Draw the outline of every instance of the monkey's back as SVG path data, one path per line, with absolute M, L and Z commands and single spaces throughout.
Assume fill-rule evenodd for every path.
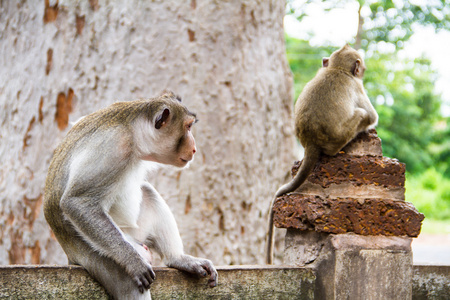
M 305 148 L 310 144 L 320 146 L 339 143 L 342 129 L 347 119 L 351 117 L 355 95 L 354 90 L 358 85 L 355 79 L 349 74 L 342 70 L 327 68 L 321 68 L 315 77 L 309 82 L 305 86 L 298 99 L 295 105 L 295 118 L 296 136 Z

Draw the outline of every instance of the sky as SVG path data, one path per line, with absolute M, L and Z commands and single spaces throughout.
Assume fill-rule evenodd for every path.
M 308 5 L 307 15 L 300 23 L 293 15 L 287 15 L 284 19 L 285 33 L 292 37 L 309 40 L 311 46 L 326 45 L 331 45 L 339 47 L 350 41 L 356 35 L 358 20 L 358 3 L 355 1 L 341 8 L 336 8 L 326 13 L 320 5 Z M 442 112 L 444 116 L 450 116 L 450 32 L 443 30 L 436 34 L 431 27 L 416 26 L 414 34 L 406 44 L 400 55 L 411 58 L 419 57 L 423 54 L 431 60 L 433 68 L 438 72 L 440 76 L 435 86 L 436 92 L 441 94 L 443 99 Z M 370 13 L 366 11 L 361 11 L 362 15 Z M 300 6 L 304 1 L 298 1 Z M 388 47 L 385 51 L 389 51 Z

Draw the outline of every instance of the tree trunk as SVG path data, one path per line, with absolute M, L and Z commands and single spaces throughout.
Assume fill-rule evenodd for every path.
M 360 4 L 358 11 L 358 26 L 357 33 L 355 37 L 355 41 L 354 48 L 357 50 L 361 49 L 362 44 L 362 40 L 363 30 L 364 19 L 361 14 L 362 5 Z
M 43 215 L 42 200 L 45 177 L 52 153 L 70 127 L 70 122 L 116 101 L 155 96 L 167 88 L 180 95 L 188 107 L 197 114 L 200 121 L 194 128 L 198 151 L 190 168 L 185 170 L 164 169 L 156 178 L 150 178 L 174 212 L 187 253 L 209 258 L 216 264 L 247 264 L 262 263 L 268 207 L 272 196 L 282 182 L 293 160 L 292 99 L 292 81 L 285 55 L 283 25 L 284 1 L 213 1 L 108 1 L 39 1 L 0 1 L 0 143 L 0 264 L 35 263 L 67 263 L 65 255 L 52 235 Z

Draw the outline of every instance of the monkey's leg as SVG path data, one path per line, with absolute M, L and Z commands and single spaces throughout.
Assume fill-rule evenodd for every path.
M 368 114 L 364 109 L 360 108 L 356 108 L 354 112 L 353 116 L 346 121 L 340 126 L 341 130 L 339 133 L 337 132 L 333 135 L 335 138 L 333 142 L 323 146 L 323 153 L 332 156 L 336 155 L 340 150 L 352 140 L 356 137 L 356 135 L 366 129 L 365 125 Z
M 80 238 L 76 238 L 75 242 L 75 246 L 77 250 L 76 257 L 70 259 L 78 264 L 82 265 L 107 291 L 114 299 L 119 300 L 137 299 L 138 300 L 150 300 L 151 298 L 150 291 L 146 289 L 143 294 L 141 293 L 133 280 L 124 269 L 112 260 L 102 255 L 95 251 L 84 241 Z
M 353 118 L 348 122 L 350 122 L 349 127 L 348 125 L 349 130 L 354 130 L 355 133 L 353 138 L 360 132 L 366 129 L 366 127 L 370 124 L 369 121 L 370 120 L 369 115 L 365 109 L 361 108 L 356 108 L 354 114 Z
M 143 241 L 151 248 L 158 252 L 167 266 L 175 268 L 204 277 L 209 276 L 209 284 L 212 288 L 217 285 L 217 272 L 210 260 L 193 257 L 184 253 L 182 242 L 175 219 L 172 213 L 166 203 L 155 189 L 147 183 L 142 186 L 143 194 L 143 200 L 138 221 L 139 230 L 134 232 L 130 232 L 133 237 L 139 241 Z

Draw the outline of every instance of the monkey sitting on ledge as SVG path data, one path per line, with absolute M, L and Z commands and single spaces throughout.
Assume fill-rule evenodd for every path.
M 271 202 L 269 216 L 266 245 L 266 263 L 272 264 L 273 258 L 273 205 L 277 197 L 295 191 L 305 181 L 319 159 L 322 153 L 331 156 L 335 155 L 361 132 L 369 129 L 377 125 L 378 115 L 365 92 L 362 80 L 366 67 L 360 54 L 350 46 L 347 45 L 336 51 L 328 58 L 323 58 L 323 66 L 312 80 L 306 84 L 295 105 L 295 129 L 296 135 L 305 150 L 304 157 L 299 170 L 293 180 L 279 188 Z
M 195 115 L 189 111 L 173 93 L 168 92 L 153 99 L 117 103 L 83 118 L 76 123 L 55 151 L 49 168 L 45 186 L 44 205 L 45 217 L 66 254 L 70 264 L 82 265 L 94 278 L 98 280 L 115 299 L 151 299 L 149 288 L 155 277 L 151 264 L 150 248 L 158 253 L 166 265 L 204 277 L 209 276 L 209 287 L 217 286 L 217 272 L 210 260 L 193 257 L 185 254 L 175 219 L 166 203 L 152 185 L 145 181 L 146 173 L 145 160 L 184 168 L 193 158 L 196 151 L 195 141 L 190 128 L 197 120 Z

